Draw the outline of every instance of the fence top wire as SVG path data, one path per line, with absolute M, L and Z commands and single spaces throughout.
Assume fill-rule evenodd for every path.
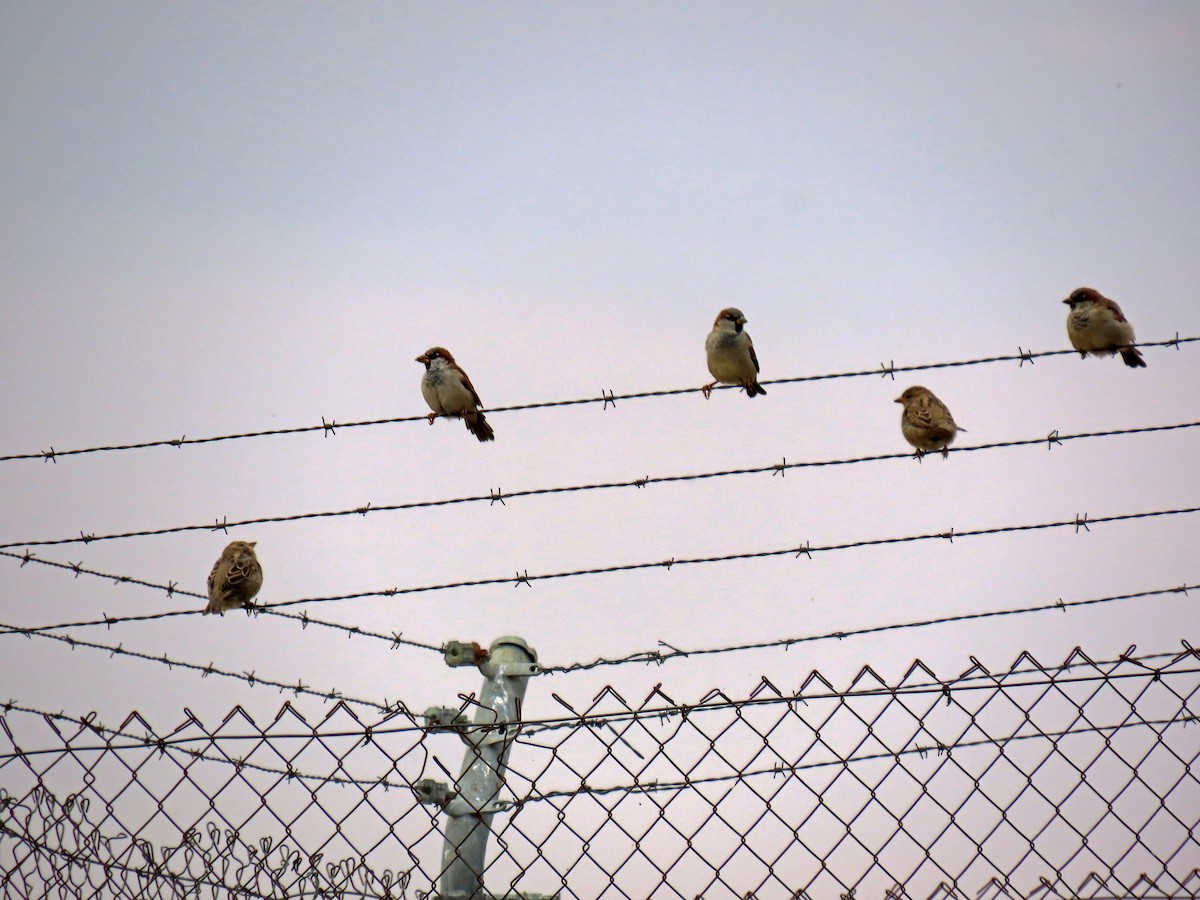
M 107 452 L 114 452 L 161 447 L 181 448 L 186 445 L 205 444 L 244 439 L 320 432 L 326 437 L 341 429 L 426 421 L 426 414 L 339 423 L 335 420 L 327 421 L 322 417 L 322 424 L 203 437 L 182 437 L 57 451 L 52 445 L 48 450 L 0 456 L 0 463 L 21 460 L 40 460 L 54 463 L 60 457 Z M 764 385 L 794 384 L 871 376 L 894 377 L 895 374 L 1007 362 L 1032 363 L 1037 359 L 1056 356 L 1073 355 L 1078 352 L 1073 349 L 1042 351 L 1027 351 L 1020 347 L 1017 353 L 946 362 L 898 366 L 892 361 L 871 369 L 789 377 L 762 381 Z M 600 396 L 574 399 L 519 404 L 486 408 L 487 413 L 513 412 L 602 403 L 604 409 L 620 400 L 645 399 L 676 396 L 702 392 L 700 386 L 619 394 L 603 390 Z M 1178 350 L 1180 345 L 1200 341 L 1200 336 L 1180 338 L 1177 331 L 1173 339 L 1139 343 L 1138 347 L 1174 347 Z M 718 386 L 717 390 L 726 389 L 737 390 L 737 386 Z
M 559 666 L 542 666 L 545 674 L 561 674 L 609 666 L 639 663 L 660 665 L 671 660 L 699 656 L 778 648 L 787 649 L 794 645 L 832 640 L 842 640 L 853 637 L 986 619 L 1055 611 L 1066 612 L 1071 609 L 1181 593 L 1185 595 L 1198 586 L 1185 583 L 1178 586 L 1079 600 L 1065 601 L 1061 598 L 1041 604 L 1016 608 L 957 614 L 916 621 L 909 621 L 765 641 L 704 648 L 680 649 L 659 640 L 660 649 L 637 651 L 624 656 L 608 658 L 600 657 L 591 661 Z
M 1138 654 L 1134 645 L 1114 659 L 1095 660 L 1077 646 L 1058 664 L 1043 664 L 1025 650 L 1004 670 L 990 671 L 972 656 L 970 666 L 956 675 L 944 679 L 920 659 L 914 660 L 900 678 L 887 679 L 866 664 L 839 689 L 818 670 L 812 670 L 794 692 L 780 688 L 763 676 L 745 695 L 733 696 L 721 689 L 711 689 L 695 702 L 680 702 L 656 684 L 640 701 L 629 701 L 610 685 L 599 691 L 585 708 L 576 709 L 556 693 L 551 695 L 570 715 L 515 719 L 524 736 L 551 731 L 609 725 L 615 722 L 686 716 L 734 709 L 875 697 L 911 697 L 935 695 L 949 700 L 955 692 L 1014 691 L 1048 686 L 1135 679 L 1159 679 L 1200 673 L 1200 650 L 1181 640 L 1182 650 Z M 258 740 L 269 732 L 272 740 L 327 738 L 374 738 L 394 734 L 431 732 L 430 726 L 417 722 L 414 714 L 398 705 L 384 712 L 379 721 L 365 721 L 343 699 L 317 722 L 311 722 L 288 700 L 265 726 L 239 705 L 234 707 L 214 729 L 185 707 L 185 720 L 163 734 L 135 710 L 115 729 L 97 721 L 95 712 L 77 716 L 43 710 L 10 700 L 0 705 L 1 714 L 18 713 L 72 725 L 106 739 L 120 736 L 131 743 L 120 748 L 178 750 L 188 744 Z M 0 760 L 44 752 L 24 746 L 18 751 L 0 756 Z M 221 733 L 221 729 L 235 721 L 245 724 L 245 730 Z M 277 731 L 275 727 L 286 718 L 300 727 Z M 1194 722 L 1183 709 L 1175 721 Z M 473 696 L 464 696 L 463 710 L 474 703 Z M 354 723 L 348 729 L 339 717 L 348 715 Z
M 80 531 L 77 537 L 12 541 L 0 545 L 0 550 L 24 547 L 70 545 L 201 531 L 226 533 L 231 528 L 329 518 L 336 518 L 485 502 L 490 506 L 513 499 L 612 489 L 642 489 L 655 484 L 681 483 L 720 478 L 764 474 L 787 476 L 786 471 L 810 468 L 822 468 L 897 460 L 913 460 L 915 455 L 909 451 L 835 459 L 793 462 L 782 461 L 765 465 L 696 473 L 644 477 L 626 480 L 534 488 L 506 492 L 492 489 L 486 494 L 475 494 L 458 497 L 377 505 L 371 502 L 356 507 L 242 519 L 231 521 L 226 516 L 213 521 L 105 534 Z M 1155 433 L 1200 428 L 1200 421 L 1066 434 L 1062 434 L 1056 429 L 1042 436 L 950 448 L 949 453 L 967 453 L 1017 447 L 1045 445 L 1049 449 L 1069 441 Z
M 920 659 L 915 660 L 900 679 L 888 680 L 869 665 L 863 666 L 844 689 L 839 689 L 818 670 L 812 670 L 795 691 L 783 690 L 763 676 L 747 698 L 735 699 L 721 689 L 712 689 L 695 703 L 680 703 L 656 684 L 639 703 L 631 703 L 610 685 L 600 690 L 585 708 L 575 709 L 556 693 L 550 696 L 572 715 L 525 722 L 524 735 L 586 725 L 590 727 L 668 715 L 688 716 L 701 712 L 764 705 L 804 703 L 825 700 L 840 701 L 855 697 L 894 697 L 936 694 L 948 698 L 956 691 L 1017 690 L 1056 684 L 1114 680 L 1200 673 L 1200 650 L 1183 639 L 1181 652 L 1137 655 L 1135 644 L 1115 659 L 1098 661 L 1076 646 L 1060 665 L 1045 665 L 1024 650 L 1005 671 L 991 671 L 972 655 L 970 666 L 958 675 L 944 680 Z M 1154 665 L 1155 660 L 1166 660 L 1162 665 Z
M 672 781 L 654 781 L 605 786 L 588 785 L 585 781 L 576 789 L 531 792 L 515 800 L 515 804 L 573 797 L 581 794 L 600 795 L 621 792 L 651 792 L 683 790 L 706 784 L 739 781 L 755 776 L 790 774 L 815 769 L 916 755 L 924 758 L 931 752 L 957 751 L 979 747 L 1004 747 L 1015 742 L 1058 739 L 1086 734 L 1111 735 L 1130 728 L 1192 724 L 1196 718 L 1182 712 L 1168 719 L 1142 719 L 1106 725 L 1089 724 L 1052 732 L 1040 731 L 1020 733 L 1027 723 L 1019 723 L 1012 733 L 973 740 L 957 740 L 951 746 L 915 744 L 902 749 L 865 753 L 855 752 L 842 757 L 808 763 L 781 763 L 731 774 Z M 214 755 L 185 745 L 199 742 L 212 746 L 227 742 L 245 743 L 265 736 L 208 734 L 180 737 L 124 734 L 90 721 L 84 728 L 100 736 L 104 743 L 87 746 L 70 737 L 70 752 L 75 755 L 92 752 L 148 750 L 181 754 L 189 759 L 230 766 L 312 783 L 316 786 L 332 784 L 365 788 L 414 789 L 414 781 L 386 778 L 359 779 L 346 775 L 305 772 L 290 763 L 283 769 L 225 755 Z M 38 756 L 62 754 L 62 745 L 43 748 L 22 748 L 0 755 L 0 768 L 8 760 L 28 760 Z M 742 709 L 755 704 L 751 701 L 734 701 L 723 707 L 692 707 L 652 714 L 657 718 L 723 709 Z M 319 733 L 320 738 L 373 736 L 400 731 L 426 731 L 420 728 L 368 729 L 357 732 Z M 1116 678 L 1152 678 L 1154 674 L 1140 672 L 1117 676 L 1096 675 L 1084 680 L 1108 682 Z M 315 734 L 269 734 L 270 740 L 277 743 L 289 739 L 309 741 Z M 596 727 L 597 718 L 567 722 L 568 727 Z M 1028 688 L 1062 684 L 1061 680 L 1022 683 L 1019 687 Z M 517 743 L 547 749 L 552 747 L 518 736 Z M 517 724 L 528 732 L 556 730 L 558 726 L 528 729 L 525 721 Z M 1169 675 L 1196 675 L 1200 670 L 1169 672 Z M 607 726 L 620 718 L 609 715 L 602 720 Z M 67 717 L 41 713 L 43 718 L 60 720 Z M 115 743 L 113 737 L 127 738 L 125 742 Z M 15 711 L 32 711 L 12 706 Z M 994 689 L 1004 692 L 1003 684 Z

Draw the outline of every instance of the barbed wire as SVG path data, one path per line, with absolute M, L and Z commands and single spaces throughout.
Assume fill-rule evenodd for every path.
M 786 650 L 795 645 L 847 638 L 977 620 L 1055 611 L 1066 612 L 1070 609 L 1188 592 L 1199 586 L 1185 583 L 1181 585 L 1081 600 L 1064 601 L 1061 597 L 1052 602 L 1017 608 L 958 614 L 915 621 L 906 621 L 846 630 L 705 648 L 680 649 L 660 640 L 658 644 L 668 650 L 641 650 L 622 656 L 556 666 L 542 665 L 542 673 L 552 675 L 636 663 L 661 665 L 675 659 L 782 647 Z M 339 623 L 311 618 L 306 613 L 291 614 L 276 610 L 254 608 L 250 614 L 267 614 L 300 622 L 304 628 L 312 624 L 347 632 L 350 637 L 361 636 L 385 640 L 394 648 L 402 643 L 442 653 L 443 647 L 405 639 L 398 633 L 389 635 Z M 15 634 L 32 634 L 67 628 L 149 621 L 185 615 L 200 615 L 201 610 L 183 610 L 144 615 L 114 617 L 106 616 L 102 619 L 23 627 L 6 633 Z M 117 583 L 129 583 L 186 595 L 204 599 L 201 594 L 131 578 L 85 569 L 78 565 L 40 559 L 30 554 L 20 555 L 0 550 L 1 555 L 21 561 L 22 567 L 29 561 L 113 580 Z
M 783 548 L 700 557 L 680 558 L 603 566 L 529 575 L 527 570 L 517 570 L 514 576 L 502 576 L 403 588 L 398 587 L 337 595 L 317 596 L 264 604 L 263 608 L 275 609 L 310 603 L 320 603 L 377 597 L 391 597 L 475 587 L 505 584 L 532 586 L 533 582 L 662 568 L 669 571 L 673 567 L 785 556 L 810 557 L 816 553 L 935 540 L 947 540 L 952 543 L 957 538 L 1024 532 L 1070 527 L 1087 531 L 1091 525 L 1113 522 L 1199 513 L 1200 507 L 1184 508 L 1089 518 L 1087 512 L 1072 519 L 1032 524 L 1003 526 L 962 531 L 952 528 L 947 531 L 892 537 L 867 539 L 813 547 L 810 542 Z
M 220 668 L 211 663 L 204 665 L 170 658 L 165 653 L 158 656 L 124 648 L 123 644 L 115 646 L 88 641 L 73 637 L 29 630 L 0 622 L 0 634 L 7 633 L 19 634 L 31 639 L 35 638 L 65 643 L 73 649 L 80 647 L 107 652 L 111 657 L 122 656 L 165 665 L 170 669 L 178 668 L 201 673 L 201 678 L 213 675 L 245 682 L 252 687 L 259 685 L 275 687 L 282 693 L 291 691 L 295 696 L 304 695 L 318 697 L 328 701 L 341 701 L 368 706 L 383 712 L 407 712 L 407 708 L 401 701 L 395 704 L 348 696 L 334 689 L 323 691 L 312 688 L 299 679 L 294 685 L 259 676 L 254 672 L 236 672 Z
M 346 633 L 348 638 L 363 637 L 385 641 L 395 650 L 403 645 L 442 653 L 441 647 L 402 637 L 404 632 L 382 633 L 357 626 L 313 618 L 305 612 L 297 614 L 253 606 L 245 611 L 253 617 L 265 615 L 296 621 L 305 629 L 309 625 L 337 630 Z M 22 554 L 0 549 L 0 555 L 19 561 L 22 568 L 29 562 L 74 572 L 77 579 L 80 574 L 111 580 L 115 584 L 129 584 L 164 591 L 168 598 L 179 595 L 198 598 L 207 601 L 207 595 L 179 588 L 174 581 L 164 585 L 128 576 L 121 576 L 85 568 L 81 563 L 65 563 L 40 558 L 28 551 Z M 103 626 L 110 627 L 115 624 L 154 621 L 178 617 L 204 615 L 202 609 L 171 610 L 147 614 L 120 616 L 110 616 L 104 613 L 103 618 L 22 628 L 22 633 L 37 633 L 69 628 Z
M 780 463 L 698 473 L 640 478 L 636 479 L 528 489 L 506 492 L 496 489 L 484 494 L 395 504 L 375 505 L 371 503 L 352 508 L 253 518 L 231 521 L 224 517 L 211 523 L 193 524 L 106 534 L 86 533 L 81 530 L 78 537 L 17 541 L 0 544 L 0 550 L 22 547 L 70 545 L 199 531 L 228 533 L 229 528 L 359 515 L 487 502 L 489 506 L 517 498 L 623 488 L 641 489 L 653 484 L 679 483 L 718 478 L 770 473 L 786 476 L 788 470 L 831 467 L 889 460 L 913 460 L 913 452 L 894 452 L 847 458 L 788 463 L 785 457 Z M 1200 421 L 1167 424 L 1062 435 L 1056 429 L 1043 436 L 950 448 L 949 453 L 964 453 L 1024 446 L 1046 445 L 1048 450 L 1069 441 L 1154 433 L 1199 428 Z
M 336 435 L 336 428 L 345 429 L 427 421 L 427 414 L 347 422 L 327 421 L 322 417 L 322 424 L 193 438 L 182 437 L 57 451 L 52 445 L 49 450 L 0 456 L 0 462 L 41 459 L 45 462 L 55 462 L 61 457 L 106 452 L 116 452 L 159 447 L 176 447 L 264 437 L 321 432 L 323 436 Z M 1076 354 L 1076 350 L 1027 351 L 1019 346 L 1017 354 L 999 355 L 972 359 L 895 367 L 894 360 L 878 368 L 765 380 L 759 382 L 764 385 L 778 385 L 872 376 L 892 377 L 896 374 L 1006 362 L 1033 363 L 1036 359 Z M 618 401 L 676 396 L 702 392 L 700 387 L 643 391 L 617 395 L 610 391 L 602 391 L 600 396 L 565 400 L 547 401 L 485 408 L 489 414 L 575 406 L 600 403 L 604 409 Z M 1173 339 L 1139 343 L 1138 348 L 1175 347 L 1178 351 L 1179 345 L 1200 341 L 1200 336 L 1180 338 L 1177 331 Z M 739 390 L 738 386 L 718 386 L 716 390 Z
M 785 650 L 795 645 L 862 636 L 991 618 L 1014 616 L 1053 611 L 1066 612 L 1070 609 L 1180 593 L 1188 596 L 1188 591 L 1199 586 L 1184 584 L 1178 586 L 1081 600 L 1067 601 L 1058 598 L 1055 602 L 1017 608 L 958 614 L 927 619 L 828 632 L 812 635 L 689 650 L 677 649 L 660 640 L 659 645 L 669 649 L 637 651 L 622 657 L 606 658 L 600 657 L 590 662 L 558 666 L 542 666 L 544 674 L 560 674 L 632 663 L 662 664 L 672 659 L 783 647 Z

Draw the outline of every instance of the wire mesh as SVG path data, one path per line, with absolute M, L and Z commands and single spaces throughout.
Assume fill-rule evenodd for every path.
M 945 679 L 919 661 L 891 682 L 868 667 L 839 689 L 815 671 L 796 689 L 781 689 L 764 678 L 740 691 L 678 701 L 660 686 L 634 701 L 610 685 L 586 701 L 572 701 L 534 677 L 519 737 L 512 746 L 486 864 L 484 896 L 817 898 L 1190 897 L 1200 896 L 1200 654 L 1185 643 L 1183 652 L 1094 661 L 1078 650 L 1060 665 L 1045 666 L 1025 653 L 1006 671 L 992 674 L 978 665 Z M 0 718 L 0 884 L 6 897 L 44 897 L 433 897 L 442 871 L 445 813 L 419 801 L 413 786 L 427 778 L 452 780 L 464 744 L 453 731 L 398 712 L 371 719 L 340 703 L 318 717 L 287 702 L 270 721 L 257 720 L 239 706 L 215 724 L 186 712 L 179 725 L 162 727 L 133 712 L 119 727 L 8 705 Z

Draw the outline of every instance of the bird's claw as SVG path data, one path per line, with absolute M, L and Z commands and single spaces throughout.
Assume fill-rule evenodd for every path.
M 705 399 L 709 399 L 713 389 L 717 383 L 716 381 L 702 386 L 701 390 Z
M 434 421 L 438 415 L 436 412 L 432 412 L 426 416 L 428 422 L 431 427 L 434 423 Z

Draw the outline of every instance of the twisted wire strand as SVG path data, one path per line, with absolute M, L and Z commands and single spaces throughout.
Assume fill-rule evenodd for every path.
M 211 523 L 183 525 L 106 534 L 80 533 L 78 537 L 17 541 L 0 544 L 0 551 L 23 547 L 68 545 L 199 531 L 225 531 L 237 527 L 369 514 L 487 502 L 489 506 L 517 498 L 623 488 L 641 489 L 653 484 L 682 483 L 709 479 L 770 473 L 785 475 L 788 470 L 831 467 L 889 460 L 913 460 L 913 452 L 900 452 L 827 460 L 776 463 L 760 466 L 626 480 L 529 489 L 507 492 L 490 491 L 486 494 L 376 506 L 370 503 L 360 507 L 230 521 L 223 519 Z M 1070 441 L 1185 430 L 1200 427 L 1200 421 L 1075 433 L 1064 435 L 1055 430 L 1044 436 L 950 448 L 949 453 L 964 453 L 1045 444 L 1049 450 Z
M 786 649 L 796 645 L 913 629 L 978 620 L 1056 611 L 1065 612 L 1072 609 L 1175 594 L 1188 595 L 1189 590 L 1197 589 L 1198 585 L 1185 583 L 1179 586 L 1142 591 L 1081 600 L 1064 601 L 1060 598 L 1054 602 L 1017 608 L 958 614 L 916 621 L 901 622 L 819 634 L 688 650 L 675 648 L 660 640 L 659 645 L 668 649 L 639 651 L 620 657 L 608 658 L 600 657 L 592 661 L 560 666 L 543 666 L 542 671 L 547 674 L 560 674 L 633 663 L 660 664 L 675 659 L 782 647 Z
M 0 455 L 0 463 L 21 460 L 41 460 L 54 463 L 60 457 L 107 452 L 117 452 L 158 447 L 176 447 L 256 438 L 320 432 L 324 435 L 336 434 L 337 427 L 344 429 L 426 421 L 427 415 L 417 415 L 339 423 L 335 420 L 327 422 L 322 416 L 322 424 L 193 438 L 182 437 L 64 450 L 48 450 Z M 894 362 L 872 369 L 789 377 L 760 381 L 764 385 L 790 384 L 870 376 L 896 377 L 895 374 L 1007 362 L 1033 363 L 1036 359 L 1076 354 L 1076 350 L 1027 351 L 1019 347 L 1018 353 L 954 361 L 895 367 Z M 603 391 L 600 396 L 564 400 L 537 402 L 487 408 L 488 414 L 565 407 L 590 404 L 615 405 L 617 401 L 675 396 L 702 392 L 699 386 L 618 394 Z M 1139 343 L 1138 348 L 1174 347 L 1178 350 L 1180 345 L 1200 341 L 1200 336 L 1180 338 L 1177 332 L 1173 339 Z M 717 390 L 738 390 L 737 386 L 717 386 Z

